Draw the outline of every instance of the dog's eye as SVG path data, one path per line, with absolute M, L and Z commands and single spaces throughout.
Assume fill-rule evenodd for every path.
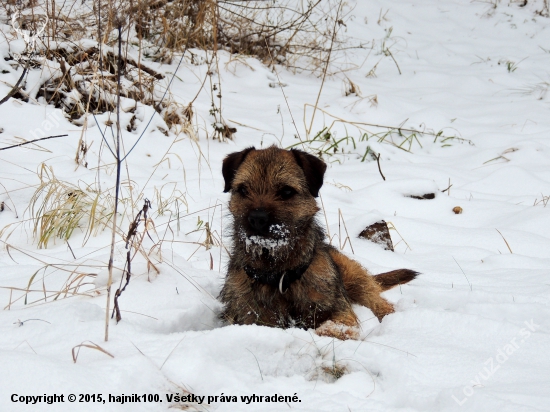
M 279 197 L 283 200 L 287 200 L 291 198 L 298 193 L 297 192 L 297 191 L 291 187 L 287 186 L 282 187 L 277 193 L 278 197 Z
M 248 196 L 248 192 L 247 188 L 243 185 L 241 185 L 237 187 L 236 192 L 240 195 L 244 197 L 246 197 Z

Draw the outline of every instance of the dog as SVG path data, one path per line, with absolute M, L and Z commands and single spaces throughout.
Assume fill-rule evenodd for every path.
M 232 216 L 232 245 L 226 278 L 219 297 L 224 306 L 220 317 L 229 324 L 254 324 L 285 328 L 294 327 L 316 330 L 317 334 L 344 339 L 356 339 L 359 335 L 359 326 L 357 317 L 352 309 L 352 303 L 369 307 L 379 320 L 394 311 L 393 305 L 380 296 L 381 292 L 414 279 L 419 273 L 405 268 L 372 277 L 362 266 L 327 243 L 325 232 L 315 218 L 319 208 L 315 199 L 323 183 L 326 164 L 319 158 L 300 150 L 284 150 L 273 146 L 261 150 L 250 147 L 242 151 L 229 154 L 223 161 L 222 173 L 225 181 L 224 192 L 231 192 L 229 210 Z

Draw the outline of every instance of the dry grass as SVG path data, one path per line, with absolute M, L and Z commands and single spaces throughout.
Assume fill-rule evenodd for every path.
M 500 235 L 504 241 L 510 253 L 513 254 L 513 252 L 507 240 L 506 239 L 498 229 L 495 229 Z
M 39 248 L 47 248 L 50 241 L 55 241 L 56 237 L 64 242 L 69 240 L 74 231 L 78 229 L 85 231 L 84 245 L 91 235 L 95 235 L 106 227 L 112 215 L 112 200 L 107 193 L 103 193 L 94 190 L 90 187 L 83 188 L 57 179 L 52 169 L 42 164 L 39 173 L 40 184 L 31 198 L 28 209 L 33 222 L 33 233 Z
M 222 116 L 221 84 L 212 83 L 212 73 L 219 72 L 217 51 L 225 50 L 235 56 L 255 56 L 268 65 L 280 64 L 294 70 L 308 70 L 326 75 L 332 55 L 360 45 L 350 46 L 343 34 L 351 10 L 340 0 L 304 2 L 281 0 L 274 2 L 257 1 L 237 2 L 218 0 L 94 0 L 90 2 L 45 0 L 10 1 L 0 6 L 0 20 L 15 21 L 20 36 L 26 33 L 32 36 L 45 27 L 26 57 L 11 56 L 10 64 L 16 68 L 23 66 L 43 70 L 37 94 L 31 96 L 21 87 L 13 97 L 52 105 L 63 110 L 70 121 L 77 125 L 88 127 L 90 114 L 114 113 L 119 93 L 122 99 L 122 111 L 134 114 L 126 118 L 124 126 L 130 133 L 136 131 L 138 121 L 135 114 L 140 104 L 153 107 L 168 125 L 166 130 L 159 128 L 165 135 L 170 131 L 192 135 L 197 128 L 192 126 L 192 102 L 182 106 L 165 93 L 175 74 L 169 78 L 151 68 L 147 61 L 170 63 L 176 55 L 187 58 L 190 64 L 207 64 L 212 97 L 213 137 L 221 141 L 231 139 L 236 130 L 226 124 Z M 118 26 L 122 33 L 123 51 L 120 63 L 116 51 Z M 122 75 L 120 89 L 116 79 L 119 67 Z M 14 30 L 10 35 L 12 40 L 18 37 Z M 77 153 L 77 163 L 85 165 Z
M 335 381 L 342 377 L 343 376 L 348 373 L 348 370 L 346 366 L 341 364 L 337 362 L 335 362 L 331 365 L 326 365 L 321 367 L 322 371 L 328 376 L 332 378 L 333 379 L 330 380 Z
M 404 242 L 406 246 L 405 251 L 402 253 L 406 253 L 408 249 L 412 251 L 412 248 L 410 246 L 392 222 L 388 221 L 387 223 L 386 221 L 389 230 L 393 230 L 398 234 L 401 239 L 396 243 L 394 244 L 394 248 L 395 248 L 400 244 L 398 243 Z
M 455 135 L 446 135 L 443 130 L 437 131 L 428 128 L 416 129 L 404 127 L 402 125 L 392 126 L 350 121 L 331 114 L 325 110 L 310 104 L 305 103 L 304 107 L 303 120 L 306 130 L 308 130 L 307 120 L 308 108 L 321 112 L 324 117 L 324 121 L 330 121 L 329 125 L 324 127 L 315 134 L 310 134 L 308 139 L 303 140 L 288 147 L 289 148 L 299 146 L 306 147 L 310 151 L 327 160 L 341 162 L 339 156 L 346 154 L 355 154 L 361 161 L 372 160 L 377 160 L 377 155 L 369 145 L 370 141 L 391 145 L 406 152 L 412 153 L 416 147 L 423 148 L 421 139 L 428 137 L 443 147 L 447 147 L 457 143 L 465 143 L 473 145 L 471 141 Z M 346 134 L 342 137 L 337 136 L 340 130 Z
M 343 50 L 350 47 L 340 29 L 345 27 L 352 10 L 348 7 L 337 16 L 337 9 L 344 9 L 345 3 L 336 0 L 303 2 L 284 0 L 270 2 L 260 1 L 237 2 L 221 0 L 105 0 L 56 2 L 52 0 L 29 0 L 25 1 L 9 1 L 3 5 L 4 16 L 8 21 L 14 14 L 21 13 L 21 28 L 27 29 L 37 22 L 37 16 L 48 16 L 50 23 L 45 33 L 44 44 L 48 50 L 55 46 L 54 42 L 68 41 L 74 43 L 86 37 L 111 47 L 117 42 L 112 30 L 122 23 L 123 36 L 128 43 L 135 43 L 144 56 L 158 62 L 169 63 L 175 54 L 192 49 L 211 50 L 226 50 L 232 54 L 254 56 L 269 64 L 282 64 L 295 69 L 317 70 L 323 67 L 332 43 L 332 50 Z M 338 34 L 333 41 L 333 26 L 338 28 Z
M 105 265 L 85 261 L 71 263 L 57 259 L 57 263 L 50 263 L 45 256 L 16 247 L 4 241 L 0 241 L 4 246 L 9 257 L 17 264 L 19 258 L 23 257 L 29 264 L 39 264 L 39 268 L 29 277 L 26 287 L 12 286 L 1 287 L 10 291 L 9 301 L 4 309 L 9 310 L 15 305 L 19 304 L 28 305 L 34 305 L 74 296 L 94 296 L 99 293 L 94 284 L 98 270 L 105 269 Z
M 204 50 L 225 50 L 235 55 L 255 56 L 268 65 L 281 64 L 293 69 L 319 70 L 327 59 L 332 30 L 340 2 L 334 0 L 305 2 L 301 3 L 287 0 L 282 0 L 274 2 L 254 1 L 241 2 L 204 0 L 175 0 L 171 2 L 163 0 L 137 2 L 135 25 L 135 31 L 139 39 L 147 42 L 146 51 L 150 57 L 158 61 L 168 61 L 175 51 L 181 51 L 187 48 L 196 48 Z M 344 26 L 351 9 L 338 18 L 338 27 Z M 335 49 L 344 49 L 344 39 L 336 38 Z
M 89 341 L 86 341 L 72 348 L 72 354 L 73 362 L 76 363 L 80 352 L 81 347 L 82 348 L 88 348 L 96 350 L 112 358 L 114 358 L 114 356 L 106 350 L 93 342 Z
M 255 1 L 241 2 L 205 0 L 94 0 L 83 2 L 76 0 L 9 0 L 0 4 L 0 23 L 17 22 L 17 29 L 3 34 L 7 42 L 23 37 L 28 45 L 24 53 L 7 56 L 8 63 L 24 77 L 31 71 L 39 83 L 28 89 L 24 82 L 9 97 L 43 105 L 52 105 L 62 110 L 73 124 L 83 126 L 76 150 L 75 163 L 88 168 L 86 130 L 93 120 L 99 125 L 97 116 L 106 113 L 102 120 L 117 135 L 116 145 L 111 146 L 104 140 L 116 163 L 117 187 L 102 190 L 98 184 L 76 183 L 58 179 L 51 168 L 43 164 L 38 167 L 39 183 L 27 206 L 28 219 L 13 225 L 29 222 L 38 248 L 46 248 L 56 242 L 67 243 L 75 260 L 54 264 L 48 259 L 40 260 L 40 268 L 30 275 L 26 288 L 10 288 L 10 308 L 16 301 L 35 304 L 80 294 L 95 295 L 106 289 L 92 284 L 98 272 L 108 268 L 109 279 L 106 291 L 110 291 L 114 245 L 124 238 L 128 249 L 125 268 L 114 268 L 128 281 L 131 275 L 131 264 L 136 255 L 140 255 L 152 269 L 159 273 L 151 254 L 162 261 L 162 245 L 170 229 L 170 222 L 163 237 L 159 237 L 151 216 L 144 218 L 143 231 L 124 234 L 122 228 L 132 221 L 136 229 L 138 221 L 131 218 L 144 196 L 131 194 L 131 177 L 120 183 L 121 166 L 126 158 L 119 152 L 122 129 L 132 134 L 139 129 L 144 106 L 152 107 L 166 123 L 166 129 L 157 128 L 167 135 L 171 132 L 197 138 L 198 126 L 193 125 L 195 100 L 203 88 L 209 88 L 212 102 L 212 137 L 222 140 L 231 139 L 236 130 L 225 123 L 222 114 L 222 86 L 219 82 L 218 51 L 224 50 L 232 54 L 236 62 L 244 56 L 255 56 L 268 65 L 282 65 L 294 70 L 309 70 L 327 77 L 331 55 L 344 50 L 343 32 L 350 10 L 339 0 L 300 2 L 285 0 L 273 2 Z M 81 235 L 83 244 L 109 226 L 113 227 L 109 267 L 102 262 L 94 268 L 76 257 L 69 243 L 77 233 Z M 178 103 L 168 90 L 181 62 L 207 66 L 207 72 L 196 96 L 186 104 Z M 187 209 L 187 197 L 173 185 L 154 188 L 154 214 L 173 216 L 175 206 L 179 231 L 180 205 Z M 223 247 L 221 230 L 214 230 L 210 217 L 197 223 L 197 248 L 189 258 L 199 249 L 220 246 L 220 261 Z M 179 61 L 175 72 L 166 77 L 150 62 L 171 63 Z M 160 165 L 182 160 L 174 150 L 162 157 Z M 98 164 L 111 176 L 114 163 L 102 160 L 100 147 Z M 0 234 L 5 242 L 10 235 L 5 227 Z M 117 293 L 117 299 L 125 288 L 122 282 Z M 15 248 L 7 244 L 8 254 Z M 211 255 L 210 270 L 215 265 Z M 41 26 L 45 31 L 38 36 Z
M 541 193 L 541 200 L 538 200 L 538 196 L 535 200 L 533 205 L 535 206 L 539 204 L 542 204 L 545 208 L 550 200 L 550 195 L 545 195 Z
M 148 66 L 146 60 L 169 63 L 177 53 L 186 56 L 191 64 L 207 64 L 212 104 L 212 137 L 221 141 L 232 138 L 237 129 L 228 126 L 222 116 L 222 85 L 212 81 L 212 73 L 219 72 L 217 51 L 225 50 L 236 56 L 256 56 L 268 65 L 280 64 L 294 70 L 308 70 L 327 75 L 332 55 L 360 45 L 351 46 L 343 34 L 348 19 L 352 10 L 341 0 L 316 1 L 304 3 L 282 0 L 274 2 L 254 1 L 241 2 L 205 0 L 93 0 L 90 4 L 77 1 L 59 2 L 52 0 L 30 0 L 26 2 L 9 2 L 0 9 L 0 18 L 14 19 L 20 28 L 35 33 L 44 19 L 49 19 L 45 31 L 36 41 L 36 50 L 24 61 L 13 56 L 12 66 L 27 64 L 42 70 L 44 74 L 36 96 L 28 96 L 23 89 L 15 96 L 24 100 L 35 99 L 62 109 L 73 123 L 86 128 L 90 122 L 88 114 L 114 113 L 119 92 L 122 98 L 123 112 L 132 113 L 125 121 L 124 127 L 130 132 L 136 131 L 138 120 L 135 114 L 140 104 L 153 107 L 167 124 L 167 129 L 157 128 L 166 135 L 170 131 L 195 136 L 198 128 L 192 125 L 193 115 L 192 105 L 196 97 L 187 105 L 181 105 L 165 93 L 167 84 L 172 81 Z M 115 28 L 120 26 L 124 45 L 121 61 L 117 58 Z M 85 159 L 86 143 L 77 150 L 76 164 L 86 165 Z M 118 89 L 117 74 L 120 66 L 122 81 Z M 113 125 L 108 119 L 107 126 Z

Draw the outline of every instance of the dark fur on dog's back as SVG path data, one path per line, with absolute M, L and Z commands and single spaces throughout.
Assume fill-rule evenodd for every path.
M 222 171 L 225 181 L 225 191 L 231 191 L 229 209 L 233 217 L 232 238 L 233 242 L 226 280 L 219 297 L 225 306 L 221 316 L 229 323 L 246 324 L 256 323 L 270 326 L 316 328 L 319 333 L 345 338 L 357 336 L 354 332 L 346 332 L 328 325 L 344 325 L 352 328 L 357 326 L 357 319 L 351 307 L 352 302 L 369 307 L 379 319 L 393 311 L 393 306 L 379 295 L 382 291 L 414 279 L 416 272 L 402 269 L 373 277 L 360 265 L 325 242 L 326 235 L 314 217 L 319 209 L 315 200 L 322 185 L 326 165 L 322 160 L 299 150 L 284 150 L 273 147 L 262 150 L 251 148 L 228 155 L 224 161 Z

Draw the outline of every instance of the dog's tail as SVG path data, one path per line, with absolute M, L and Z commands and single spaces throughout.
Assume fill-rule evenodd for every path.
M 407 283 L 412 280 L 416 278 L 420 273 L 412 270 L 406 269 L 400 269 L 373 276 L 374 280 L 381 286 L 383 291 L 390 289 L 398 285 Z

